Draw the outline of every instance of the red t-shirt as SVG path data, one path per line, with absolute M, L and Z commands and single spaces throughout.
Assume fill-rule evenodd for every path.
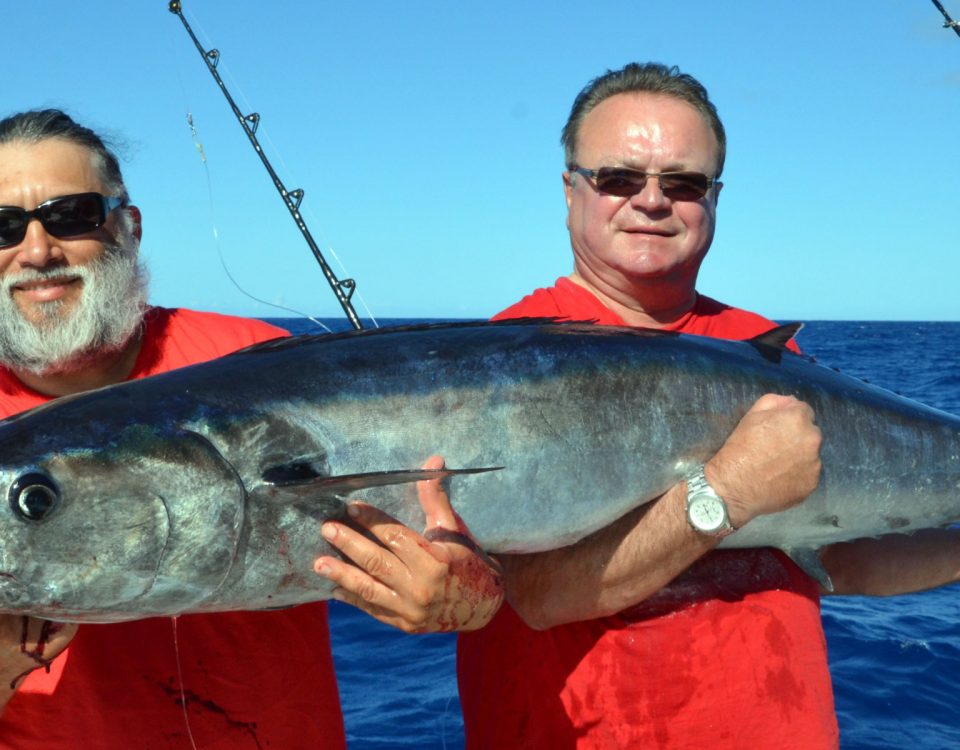
M 82 625 L 67 650 L 55 660 L 49 673 L 40 668 L 27 676 L 0 716 L 0 748 L 48 750 L 88 748 L 99 750 L 144 750 L 191 747 L 190 734 L 198 748 L 226 750 L 280 748 L 345 748 L 345 737 L 330 647 L 325 603 L 314 603 L 278 611 L 188 615 L 111 624 Z M 282 330 L 258 321 L 179 309 L 152 308 L 147 314 L 144 341 L 130 380 L 221 356 L 251 344 L 287 334 Z M 23 386 L 9 371 L 0 367 L 0 416 L 7 417 L 50 399 Z
M 838 734 L 819 607 L 818 586 L 778 550 L 720 550 L 705 555 L 668 586 L 642 603 L 609 617 L 563 625 L 539 632 L 531 629 L 506 604 L 487 628 L 459 636 L 458 673 L 468 750 L 668 748 L 674 750 L 717 748 L 808 750 L 837 747 Z M 495 318 L 558 317 L 621 326 L 625 323 L 584 288 L 561 278 L 553 288 L 538 290 Z M 749 338 L 772 328 L 773 322 L 700 296 L 694 309 L 672 330 L 731 339 Z

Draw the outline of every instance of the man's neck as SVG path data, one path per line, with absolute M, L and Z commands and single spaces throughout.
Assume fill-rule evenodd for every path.
M 45 395 L 56 397 L 78 393 L 121 382 L 127 378 L 133 370 L 142 344 L 142 333 L 137 333 L 121 350 L 100 356 L 93 362 L 76 371 L 38 375 L 33 373 L 14 369 L 13 372 L 22 383 L 32 389 Z
M 571 282 L 586 289 L 599 299 L 605 306 L 617 314 L 630 326 L 660 329 L 675 323 L 692 310 L 696 302 L 697 295 L 694 287 L 679 289 L 673 288 L 662 282 L 653 282 L 649 284 L 638 284 L 626 291 L 597 279 L 589 279 L 575 270 L 568 277 Z

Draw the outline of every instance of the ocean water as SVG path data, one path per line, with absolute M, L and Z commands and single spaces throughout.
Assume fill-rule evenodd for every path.
M 823 615 L 843 750 L 874 750 L 909 747 L 913 750 L 941 750 L 960 747 L 960 584 L 932 591 L 884 599 L 861 597 L 825 597 Z M 406 636 L 347 606 L 331 602 L 331 625 L 334 653 L 350 750 L 417 748 L 423 750 L 458 750 L 463 748 L 462 726 L 455 679 L 455 635 Z M 960 323 L 812 321 L 797 336 L 802 349 L 823 363 L 954 414 L 960 413 Z M 273 321 L 297 333 L 317 330 L 310 321 L 286 320 Z M 347 329 L 346 321 L 323 321 L 336 329 Z M 391 320 L 380 325 L 415 322 Z

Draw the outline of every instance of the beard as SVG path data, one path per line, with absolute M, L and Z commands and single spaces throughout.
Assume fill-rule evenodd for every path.
M 26 371 L 39 376 L 80 371 L 103 356 L 123 349 L 140 330 L 146 309 L 147 275 L 138 258 L 138 243 L 126 222 L 122 222 L 115 242 L 106 243 L 99 259 L 83 265 L 30 270 L 0 280 L 0 362 L 14 370 Z M 82 279 L 82 291 L 72 309 L 58 300 L 41 303 L 37 321 L 27 320 L 12 296 L 12 287 L 26 282 L 61 279 Z

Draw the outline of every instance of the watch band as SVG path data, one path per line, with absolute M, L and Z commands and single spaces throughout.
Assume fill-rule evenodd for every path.
M 737 531 L 730 521 L 727 507 L 725 501 L 716 492 L 706 479 L 703 464 L 698 464 L 686 476 L 687 490 L 686 509 L 688 522 L 696 532 L 709 536 L 721 539 Z M 712 515 L 720 514 L 720 523 L 714 529 L 703 524 L 703 515 L 705 510 Z

